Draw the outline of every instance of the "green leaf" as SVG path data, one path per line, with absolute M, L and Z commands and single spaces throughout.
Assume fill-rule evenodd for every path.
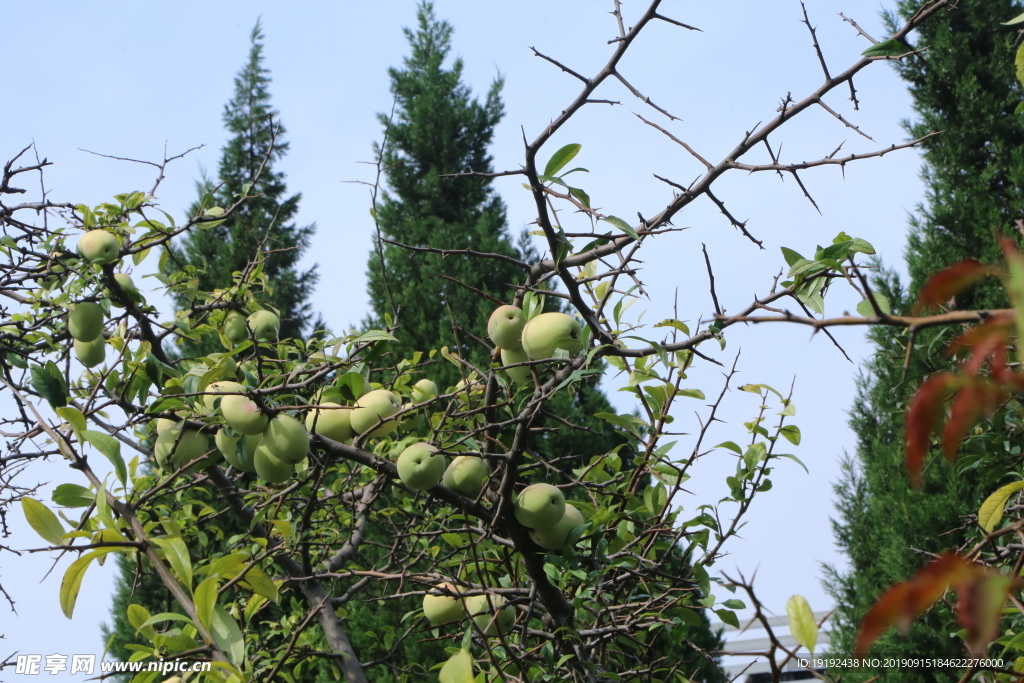
M 397 341 L 397 339 L 390 334 L 382 330 L 370 330 L 361 335 L 348 343 L 353 344 L 360 344 L 381 341 Z
M 742 455 L 743 451 L 739 445 L 731 441 L 727 441 L 717 445 L 715 448 L 725 448 L 732 451 L 738 455 Z
M 59 506 L 71 508 L 87 507 L 94 502 L 94 496 L 90 489 L 81 486 L 76 484 L 62 484 L 55 487 L 52 498 L 53 502 Z
M 53 361 L 47 361 L 44 366 L 33 366 L 30 371 L 32 388 L 55 409 L 67 406 L 67 386 L 59 369 Z
M 76 408 L 72 406 L 67 406 L 56 408 L 55 412 L 70 425 L 78 438 L 81 439 L 81 433 L 87 429 L 87 423 L 82 413 Z
M 143 626 L 151 617 L 149 611 L 141 605 L 132 603 L 128 606 L 126 613 L 130 624 L 136 629 L 136 633 L 141 633 L 145 638 L 153 639 L 156 634 L 155 630 L 150 626 Z
M 194 593 L 194 601 L 197 619 L 203 627 L 210 629 L 213 616 L 213 612 L 218 600 L 219 579 L 215 576 L 211 576 L 200 583 L 197 587 Z
M 127 469 L 120 452 L 120 442 L 107 434 L 96 431 L 89 430 L 82 433 L 82 437 L 99 451 L 111 462 L 115 469 L 116 474 L 122 485 L 126 485 L 127 479 Z
M 1016 481 L 1001 487 L 987 498 L 979 508 L 978 517 L 978 524 L 987 533 L 992 532 L 1001 521 L 1006 503 L 1012 494 L 1024 488 L 1024 481 Z
M 279 598 L 278 590 L 276 585 L 264 571 L 257 566 L 253 566 L 245 575 L 244 579 L 252 588 L 254 592 L 265 597 L 272 602 L 277 603 Z
M 591 208 L 591 202 L 589 196 L 583 189 L 570 187 L 568 189 L 570 194 L 578 200 L 586 208 Z
M 42 503 L 31 498 L 21 498 L 22 509 L 28 523 L 39 535 L 51 545 L 62 545 L 65 531 L 57 515 Z
M 786 604 L 790 633 L 798 643 L 813 653 L 815 649 L 818 633 L 818 628 L 812 611 L 806 599 L 800 595 L 793 595 Z
M 660 514 L 664 509 L 668 499 L 667 491 L 664 484 L 659 483 L 657 486 L 647 486 L 644 490 L 644 500 L 646 508 L 654 515 Z
M 1021 101 L 1016 107 L 1014 113 L 1016 115 L 1023 113 L 1024 113 L 1024 101 Z
M 188 550 L 183 540 L 179 537 L 150 538 L 151 542 L 163 549 L 168 562 L 183 585 L 190 590 L 192 582 L 192 566 Z
M 871 317 L 876 315 L 873 307 L 869 299 L 865 299 L 857 305 L 856 309 L 859 314 L 865 317 Z M 882 294 L 876 292 L 872 294 L 880 310 L 886 314 L 891 314 L 891 306 L 889 300 Z
M 785 425 L 780 430 L 780 434 L 790 442 L 795 445 L 799 445 L 801 440 L 801 432 L 798 426 L 792 425 Z
M 1001 25 L 1013 25 L 1021 23 L 1024 23 L 1024 14 L 1021 14 L 1007 22 L 1002 22 Z
M 211 632 L 217 645 L 227 656 L 230 662 L 237 666 L 241 666 L 245 660 L 245 642 L 239 626 L 227 611 L 221 605 L 216 605 L 212 614 L 211 625 Z
M 446 661 L 439 674 L 439 683 L 474 683 L 475 679 L 473 674 L 472 657 L 467 649 L 463 648 Z
M 673 319 L 667 319 L 654 325 L 654 327 L 671 327 L 678 330 L 689 337 L 690 331 L 688 327 L 684 322 Z
M 806 261 L 806 259 L 801 255 L 793 250 L 789 249 L 785 247 L 781 247 L 784 258 L 788 266 L 792 267 L 799 261 Z
M 745 609 L 745 603 L 738 599 L 728 599 L 724 601 L 723 600 L 722 605 L 727 608 L 733 610 L 741 609 Z
M 581 148 L 581 144 L 568 144 L 556 151 L 552 156 L 545 167 L 543 175 L 548 176 L 553 176 L 570 162 L 577 155 Z
M 862 55 L 868 57 L 893 57 L 903 55 L 913 51 L 913 49 L 900 40 L 891 38 L 877 43 L 863 52 Z
M 614 216 L 606 216 L 603 220 L 618 228 L 635 240 L 639 241 L 640 238 L 637 232 L 625 221 Z
M 758 464 L 767 457 L 767 448 L 763 442 L 756 442 L 749 446 L 743 457 L 746 469 L 751 470 Z
M 734 612 L 724 609 L 715 610 L 715 612 L 723 622 L 735 628 L 739 628 L 739 622 Z
M 61 609 L 67 618 L 71 619 L 85 573 L 92 561 L 111 552 L 125 551 L 125 548 L 100 548 L 87 553 L 72 563 L 65 572 L 59 592 L 59 598 Z

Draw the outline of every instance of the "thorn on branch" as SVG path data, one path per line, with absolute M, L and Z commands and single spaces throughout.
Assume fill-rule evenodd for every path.
M 633 86 L 616 71 L 613 75 L 635 96 L 646 104 L 660 112 L 671 120 L 681 120 L 653 102 L 650 98 L 644 95 Z
M 708 188 L 704 192 L 716 205 L 723 214 L 729 219 L 733 226 L 739 229 L 742 233 L 746 237 L 760 248 L 764 250 L 763 242 L 758 240 L 752 236 L 746 228 L 747 221 L 739 221 L 728 211 L 723 202 L 718 199 Z
M 535 55 L 549 62 L 558 67 L 563 71 L 575 77 L 585 84 L 589 85 L 589 80 L 580 74 L 552 58 L 545 55 L 532 46 L 529 46 Z

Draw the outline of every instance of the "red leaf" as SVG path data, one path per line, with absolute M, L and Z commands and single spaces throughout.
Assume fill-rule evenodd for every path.
M 958 393 L 952 404 L 949 417 L 946 423 L 942 439 L 944 455 L 948 461 L 953 461 L 956 457 L 960 442 L 966 435 L 971 426 L 981 417 L 991 415 L 1005 395 L 1006 391 L 983 379 L 976 379 L 967 383 Z
M 915 313 L 924 308 L 945 304 L 948 300 L 974 283 L 981 278 L 989 274 L 989 269 L 975 259 L 968 259 L 956 263 L 932 276 L 921 290 L 915 309 Z
M 921 472 L 925 456 L 929 448 L 931 435 L 935 431 L 941 409 L 951 393 L 961 381 L 960 377 L 944 372 L 934 374 L 922 383 L 911 400 L 906 416 L 905 430 L 907 451 L 907 468 L 914 487 L 921 487 Z
M 895 584 L 882 595 L 863 618 L 854 651 L 858 655 L 864 655 L 876 639 L 888 628 L 895 625 L 907 630 L 912 621 L 923 613 L 943 595 L 953 583 L 967 579 L 984 570 L 979 566 L 971 564 L 959 555 L 950 553 L 943 555 L 924 567 L 909 581 Z M 972 616 L 979 610 L 970 611 Z

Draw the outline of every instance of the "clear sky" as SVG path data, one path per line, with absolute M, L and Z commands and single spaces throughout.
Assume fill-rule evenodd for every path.
M 280 3 L 263 1 L 182 2 L 12 3 L 5 7 L 5 58 L 2 162 L 32 141 L 53 164 L 45 178 L 52 200 L 92 204 L 153 184 L 153 168 L 96 157 L 80 150 L 153 161 L 198 145 L 205 147 L 172 164 L 157 194 L 163 209 L 181 218 L 194 197 L 193 184 L 203 167 L 215 172 L 225 134 L 220 117 L 248 51 L 250 29 L 261 15 L 274 104 L 281 114 L 292 149 L 280 164 L 291 190 L 303 193 L 298 223 L 319 226 L 304 263 L 319 263 L 320 280 L 313 303 L 337 332 L 358 323 L 366 313 L 365 267 L 372 231 L 367 188 L 343 181 L 372 179 L 372 144 L 382 136 L 375 114 L 391 109 L 387 69 L 407 54 L 402 28 L 415 22 L 414 1 Z M 703 29 L 699 34 L 663 23 L 650 26 L 621 65 L 627 79 L 682 121 L 670 122 L 612 82 L 595 95 L 623 103 L 588 107 L 554 138 L 546 154 L 571 141 L 584 146 L 575 162 L 591 171 L 580 180 L 597 207 L 624 218 L 657 213 L 672 197 L 653 174 L 688 184 L 701 169 L 685 151 L 633 116 L 638 113 L 688 142 L 715 163 L 758 122 L 770 119 L 787 91 L 800 100 L 823 80 L 797 0 L 664 1 L 662 13 Z M 907 215 L 922 197 L 917 152 L 904 151 L 847 166 L 807 171 L 801 176 L 822 211 L 819 215 L 790 178 L 732 172 L 718 182 L 716 193 L 765 245 L 763 252 L 741 236 L 710 203 L 698 202 L 674 220 L 685 232 L 660 238 L 646 253 L 642 277 L 652 298 L 632 307 L 649 323 L 669 317 L 677 291 L 681 317 L 690 321 L 713 312 L 700 244 L 706 244 L 715 269 L 719 299 L 732 312 L 767 292 L 783 264 L 779 246 L 810 252 L 842 231 L 870 240 L 891 266 L 901 269 Z M 765 606 L 781 614 L 788 596 L 801 592 L 816 611 L 831 606 L 820 584 L 822 562 L 840 563 L 829 526 L 838 458 L 855 443 L 846 423 L 860 360 L 870 352 L 859 329 L 835 333 L 855 362 L 851 365 L 824 336 L 811 337 L 803 327 L 762 327 L 730 331 L 728 348 L 715 356 L 728 364 L 741 348 L 739 383 L 763 381 L 785 392 L 793 381 L 803 444 L 794 451 L 810 468 L 810 475 L 787 461 L 772 476 L 775 487 L 756 502 L 747 527 L 717 570 L 756 576 Z M 436 12 L 455 26 L 454 53 L 465 59 L 465 81 L 480 95 L 497 75 L 504 75 L 506 115 L 492 148 L 497 170 L 519 168 L 524 137 L 532 139 L 578 92 L 578 81 L 532 55 L 530 45 L 588 76 L 597 72 L 614 48 L 606 42 L 616 34 L 610 0 L 523 0 L 513 3 L 436 0 Z M 89 570 L 73 622 L 61 615 L 56 598 L 67 557 L 40 583 L 51 562 L 40 555 L 18 558 L 0 553 L 0 580 L 17 601 L 18 616 L 0 609 L 0 653 L 100 653 L 99 623 L 107 619 L 114 564 Z M 820 158 L 845 142 L 844 153 L 873 151 L 906 140 L 899 121 L 911 116 L 906 89 L 888 66 L 876 63 L 856 80 L 862 108 L 854 112 L 845 87 L 828 96 L 828 103 L 875 139 L 867 141 L 820 109 L 804 114 L 771 140 L 788 162 Z M 875 0 L 807 0 L 806 5 L 833 74 L 855 62 L 868 43 L 835 13 L 842 10 L 877 38 L 884 37 Z M 675 501 L 689 511 L 725 496 L 735 461 L 721 454 L 709 457 L 689 483 L 693 495 Z M 743 439 L 741 422 L 754 416 L 758 403 L 752 394 L 733 392 L 711 442 Z M 517 234 L 533 220 L 528 194 L 514 177 L 495 184 L 508 204 L 510 229 Z M 27 548 L 41 545 L 14 510 L 12 547 Z M 691 385 L 716 394 L 721 380 L 717 367 L 693 372 Z M 677 431 L 696 432 L 696 401 L 677 410 Z M 73 478 L 57 463 L 35 475 L 50 487 Z M 605 385 L 622 413 L 633 408 L 610 377 Z M 839 296 L 828 302 L 828 313 L 853 310 L 857 299 Z M 627 21 L 642 9 L 636 0 L 625 4 Z

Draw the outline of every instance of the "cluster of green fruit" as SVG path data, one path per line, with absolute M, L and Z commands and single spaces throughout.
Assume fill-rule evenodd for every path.
M 422 605 L 424 615 L 433 626 L 462 621 L 467 618 L 472 618 L 478 630 L 486 636 L 495 636 L 509 632 L 515 620 L 514 606 L 506 605 L 506 599 L 499 595 L 485 594 L 462 596 L 467 591 L 447 582 L 437 585 L 434 590 L 424 595 Z M 514 504 L 515 517 L 519 523 L 530 529 L 530 537 L 542 548 L 561 551 L 572 529 L 585 523 L 582 515 L 576 507 L 565 502 L 563 495 L 559 489 L 549 484 L 539 483 L 526 487 L 517 497 Z
M 73 346 L 76 358 L 88 369 L 105 362 L 106 342 L 103 336 L 104 309 L 97 303 L 84 300 L 69 307 L 68 330 L 74 341 Z M 104 265 L 117 262 L 120 252 L 120 245 L 116 236 L 109 232 L 97 229 L 86 232 L 79 240 L 78 247 L 79 253 L 84 260 L 95 265 Z M 122 290 L 131 298 L 137 297 L 138 291 L 131 277 L 124 273 L 115 273 L 113 277 Z M 116 298 L 111 298 L 111 305 L 120 306 Z
M 423 599 L 423 608 L 424 614 L 432 626 L 459 622 L 467 618 L 472 618 L 478 630 L 486 636 L 491 637 L 509 633 L 515 620 L 515 610 L 502 595 L 482 594 L 463 596 L 463 592 L 455 585 L 446 582 L 438 585 L 434 590 L 437 594 L 427 593 Z
M 494 311 L 488 321 L 488 336 L 499 349 L 502 362 L 508 375 L 517 384 L 526 384 L 532 380 L 532 373 L 529 365 L 519 365 L 533 361 L 541 361 L 556 357 L 562 352 L 572 356 L 582 349 L 580 322 L 571 316 L 560 312 L 541 313 L 527 321 L 524 312 L 516 306 L 504 305 Z

